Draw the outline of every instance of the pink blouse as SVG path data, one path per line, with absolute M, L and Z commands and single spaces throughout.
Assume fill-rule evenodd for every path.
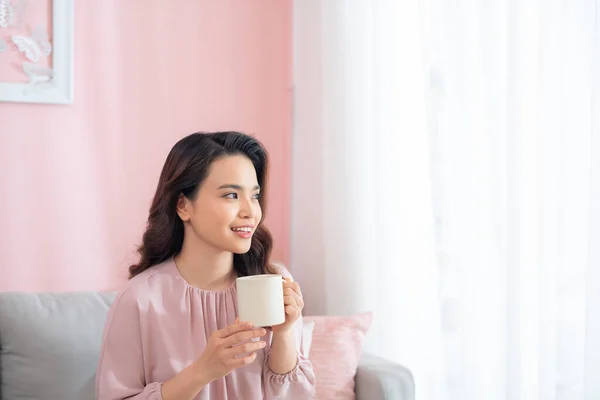
M 129 281 L 127 287 L 117 296 L 108 313 L 104 331 L 96 379 L 96 399 L 101 400 L 134 399 L 143 400 L 162 400 L 161 385 L 200 357 L 205 347 L 208 339 L 213 332 L 234 323 L 237 313 L 236 284 L 220 291 L 207 291 L 196 288 L 188 284 L 176 268 L 174 261 L 170 259 L 143 272 Z M 297 365 L 291 372 L 281 375 L 271 372 L 267 362 L 272 335 L 269 331 L 265 339 L 267 346 L 257 353 L 255 361 L 248 365 L 235 370 L 225 377 L 212 382 L 203 388 L 195 400 L 311 399 L 314 394 L 315 378 L 311 362 L 304 357 L 301 340 L 303 322 L 300 318 L 293 327 L 299 351 Z M 289 276 L 288 271 L 282 270 L 282 275 Z

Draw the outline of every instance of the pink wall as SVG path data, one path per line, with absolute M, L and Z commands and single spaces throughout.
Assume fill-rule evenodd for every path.
M 288 263 L 291 135 L 292 0 L 180 0 L 171 2 L 142 0 L 120 1 L 88 1 L 76 1 L 75 104 L 67 106 L 0 103 L 0 182 L 2 190 L 0 213 L 0 290 L 84 290 L 113 288 L 122 281 L 143 229 L 148 207 L 161 166 L 170 148 L 180 137 L 198 130 L 236 129 L 255 134 L 264 142 L 271 155 L 270 199 L 267 222 L 276 239 L 275 257 Z

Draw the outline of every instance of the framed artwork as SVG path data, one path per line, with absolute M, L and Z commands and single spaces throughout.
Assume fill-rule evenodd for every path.
M 73 62 L 74 0 L 0 0 L 0 102 L 15 102 L 61 104 L 69 104 L 73 102 Z

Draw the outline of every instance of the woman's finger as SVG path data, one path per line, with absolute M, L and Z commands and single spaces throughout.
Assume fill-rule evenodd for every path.
M 296 292 L 290 288 L 286 288 L 284 291 L 284 296 L 289 296 L 293 297 L 294 301 L 294 303 L 289 303 L 292 305 L 296 305 L 302 308 L 304 304 L 302 297 Z
M 226 338 L 238 332 L 245 331 L 250 329 L 253 327 L 251 323 L 240 323 L 238 322 L 234 324 L 222 329 L 215 332 L 219 338 Z
M 296 292 L 300 297 L 302 297 L 302 293 L 299 284 L 296 282 L 291 281 L 289 282 L 284 282 L 284 289 L 287 288 L 289 288 Z
M 289 296 L 293 297 L 294 301 L 294 303 L 290 303 L 290 305 L 294 305 L 294 304 L 300 307 L 301 308 L 303 308 L 304 304 L 302 297 L 295 291 L 290 288 L 286 288 L 285 290 L 284 288 L 284 296 Z M 286 303 L 284 302 L 284 304 L 288 304 Z
M 256 358 L 256 352 L 253 353 L 245 357 L 237 358 L 232 358 L 225 362 L 233 369 L 238 368 L 247 365 L 253 362 Z
M 232 347 L 240 343 L 246 342 L 251 340 L 255 338 L 259 338 L 266 335 L 266 330 L 262 328 L 258 328 L 250 330 L 239 331 L 223 339 L 223 346 L 227 348 Z
M 230 358 L 235 357 L 241 354 L 254 352 L 260 350 L 266 346 L 266 341 L 260 341 L 258 342 L 248 342 L 234 346 L 225 351 L 226 357 Z
M 291 286 L 296 293 L 301 297 L 302 297 L 302 294 L 301 289 L 298 283 L 297 282 L 293 282 L 292 281 Z
M 302 297 L 298 294 L 294 292 L 295 300 L 298 307 L 302 309 L 304 306 L 304 302 Z
M 291 317 L 291 318 L 295 319 L 300 315 L 300 311 L 297 307 L 291 306 L 286 306 L 285 309 L 285 313 Z
M 292 306 L 296 307 L 298 306 L 295 300 L 294 296 L 290 295 L 285 295 L 284 298 L 284 305 L 287 306 Z

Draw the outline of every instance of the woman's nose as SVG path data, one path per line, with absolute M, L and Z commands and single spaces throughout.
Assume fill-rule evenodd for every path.
M 255 213 L 254 207 L 252 201 L 247 199 L 242 201 L 241 200 L 241 204 L 239 213 L 240 217 L 245 218 L 250 218 L 254 217 Z

